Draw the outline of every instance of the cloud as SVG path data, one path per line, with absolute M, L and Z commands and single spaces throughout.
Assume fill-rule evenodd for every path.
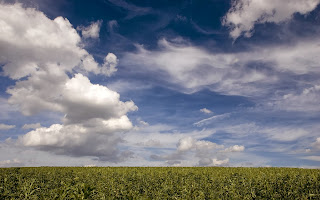
M 319 112 L 320 110 L 320 106 L 318 100 L 320 97 L 320 85 L 314 85 L 314 86 L 303 89 L 304 90 L 300 92 L 296 91 L 291 92 L 284 95 L 277 100 L 269 103 L 269 106 L 273 107 L 275 109 L 291 111 L 310 112 Z
M 195 22 L 191 19 L 190 18 L 190 23 L 195 30 L 200 33 L 206 35 L 217 35 L 222 33 L 220 31 L 212 30 L 205 29 L 201 27 Z
M 320 162 L 320 156 L 308 156 L 304 157 L 301 157 L 302 159 L 315 161 Z
M 206 148 L 206 143 L 208 147 L 214 147 L 214 144 L 204 142 L 196 142 L 203 138 L 208 137 L 215 132 L 209 129 L 188 131 L 182 132 L 178 131 L 178 127 L 165 125 L 166 124 L 150 124 L 147 126 L 142 125 L 137 129 L 133 129 L 124 135 L 123 140 L 125 141 L 125 145 L 130 149 L 134 150 L 136 158 L 139 157 L 144 160 L 143 163 L 147 161 L 146 165 L 150 166 L 159 165 L 167 166 L 170 162 L 168 161 L 179 161 L 181 164 L 181 166 L 192 166 L 196 164 L 194 156 L 187 156 L 190 151 L 193 155 L 195 151 L 200 151 Z M 190 150 L 182 151 L 178 151 L 178 145 L 180 140 L 187 137 L 191 137 L 196 143 Z
M 283 125 L 283 126 L 279 125 L 275 126 L 263 125 L 258 125 L 254 123 L 245 123 L 241 124 L 219 127 L 216 128 L 216 131 L 221 131 L 225 132 L 239 136 L 246 137 L 246 136 L 255 135 L 259 134 L 260 136 L 264 136 L 271 140 L 276 141 L 282 142 L 299 141 L 297 140 L 306 136 L 312 136 L 317 129 L 318 127 L 311 128 L 311 130 L 308 126 L 304 127 L 298 126 Z
M 78 157 L 83 156 L 90 156 L 97 157 L 99 160 L 113 162 L 120 162 L 131 156 L 124 151 L 120 151 L 117 147 L 118 144 L 122 142 L 122 138 L 112 133 L 118 129 L 119 129 L 119 123 L 116 128 L 109 124 L 103 124 L 106 126 L 90 127 L 80 124 L 68 125 L 54 124 L 47 128 L 39 128 L 27 133 L 27 134 L 19 137 L 19 142 L 27 147 L 33 147 L 40 150 L 52 152 L 61 155 L 66 155 Z M 124 123 L 128 123 L 129 123 L 127 118 Z M 127 129 L 126 124 L 122 128 Z
M 22 8 L 21 4 L 6 5 L 2 4 L 0 7 L 1 13 L 0 17 L 1 21 L 1 25 L 3 28 L 0 34 L 0 45 L 2 54 L 0 62 L 6 64 L 3 66 L 4 74 L 14 79 L 18 79 L 27 76 L 40 70 L 48 64 L 58 64 L 60 69 L 63 70 L 69 71 L 78 64 L 81 58 L 89 54 L 78 46 L 81 40 L 79 36 L 73 28 L 69 21 L 61 17 L 58 17 L 53 20 L 48 19 L 43 13 L 31 8 Z
M 76 74 L 75 77 L 67 81 L 58 95 L 61 97 L 56 101 L 52 102 L 55 106 L 50 108 L 54 110 L 58 107 L 60 112 L 65 113 L 63 120 L 64 124 L 55 124 L 47 128 L 43 127 L 27 133 L 26 135 L 20 137 L 19 140 L 24 146 L 35 147 L 39 149 L 54 152 L 59 154 L 63 154 L 75 156 L 97 156 L 102 160 L 108 160 L 113 162 L 117 162 L 122 159 L 117 157 L 117 151 L 116 147 L 122 140 L 118 137 L 113 136 L 113 133 L 127 131 L 134 127 L 126 115 L 127 112 L 136 110 L 137 108 L 132 101 L 125 102 L 119 101 L 120 95 L 104 86 L 91 84 L 88 78 L 80 74 Z M 108 148 L 100 147 L 107 144 Z
M 194 149 L 200 150 L 205 149 L 215 149 L 221 148 L 225 147 L 222 145 L 218 145 L 218 144 L 207 141 L 201 141 L 203 140 L 198 141 L 191 137 L 184 137 L 186 138 L 182 138 L 177 145 L 177 150 L 180 151 L 186 151 Z
M 170 160 L 166 162 L 168 165 L 173 166 L 181 166 L 181 161 L 178 161 Z
M 151 125 L 142 128 L 135 133 L 128 134 L 129 137 L 125 137 L 128 146 L 135 148 L 135 152 L 139 152 L 139 155 L 150 155 L 151 163 L 158 161 L 180 161 L 182 166 L 207 166 L 205 163 L 209 162 L 213 166 L 212 159 L 223 160 L 228 158 L 233 167 L 235 161 L 242 160 L 246 160 L 249 162 L 255 162 L 262 159 L 263 164 L 259 164 L 255 163 L 255 166 L 263 166 L 270 162 L 261 157 L 258 160 L 252 161 L 255 155 L 266 151 L 272 153 L 276 156 L 283 156 L 283 157 L 296 155 L 298 149 L 300 153 L 304 153 L 305 148 L 310 146 L 313 141 L 309 141 L 317 135 L 319 127 L 314 125 L 306 124 L 305 126 L 289 124 L 281 124 L 275 123 L 271 124 L 239 123 L 239 116 L 247 116 L 248 113 L 235 113 L 235 118 L 228 119 L 228 121 L 218 123 L 212 128 L 205 129 L 193 133 L 189 132 L 179 132 L 178 127 L 158 126 Z M 153 145 L 148 145 L 144 146 L 141 144 L 151 139 L 160 141 L 161 146 Z M 219 145 L 223 145 L 222 148 L 215 149 L 213 144 L 207 138 L 216 139 L 220 142 Z M 133 145 L 134 141 L 140 141 L 141 146 Z M 263 145 L 260 141 L 264 141 Z
M 137 52 L 133 53 L 128 53 L 123 57 L 122 65 L 128 67 L 135 67 L 137 73 L 142 72 L 153 73 L 157 73 L 160 80 L 168 82 L 175 85 L 181 90 L 188 93 L 198 91 L 202 89 L 207 88 L 217 92 L 234 95 L 238 94 L 245 95 L 251 95 L 261 93 L 259 85 L 271 83 L 275 82 L 275 77 L 263 71 L 248 68 L 245 64 L 249 62 L 249 59 L 252 59 L 252 55 L 247 55 L 220 53 L 211 53 L 198 47 L 190 45 L 184 41 L 177 43 L 170 42 L 165 39 L 159 40 L 159 50 L 149 51 L 143 48 L 143 46 L 137 46 Z M 148 66 L 153 66 L 152 68 Z
M 223 159 L 225 160 L 220 160 L 215 158 L 211 159 L 212 158 L 203 158 L 199 160 L 198 165 L 201 166 L 228 166 L 229 162 L 229 158 Z
M 260 104 L 263 103 L 271 105 L 276 109 L 294 111 L 304 110 L 311 111 L 313 107 L 317 108 L 316 100 L 319 92 L 317 88 L 319 84 L 318 75 L 320 74 L 319 65 L 320 61 L 319 57 L 320 51 L 319 45 L 320 41 L 319 37 L 315 36 L 312 40 L 304 38 L 290 44 L 285 44 L 265 46 L 252 46 L 246 51 L 234 53 L 213 52 L 209 52 L 199 47 L 193 45 L 183 40 L 177 41 L 168 41 L 164 39 L 159 40 L 158 49 L 150 51 L 141 46 L 137 45 L 137 51 L 133 53 L 126 53 L 122 62 L 122 67 L 135 68 L 134 73 L 153 74 L 157 74 L 158 81 L 173 87 L 181 92 L 191 93 L 206 89 L 225 95 L 236 95 L 248 97 Z M 304 82 L 305 77 L 312 77 Z M 300 79 L 303 81 L 296 81 Z
M 234 151 L 222 151 L 218 149 L 224 149 L 224 145 L 220 145 L 209 141 L 203 140 L 198 140 L 190 136 L 182 138 L 178 141 L 176 151 L 171 152 L 167 154 L 159 155 L 154 154 L 149 157 L 154 160 L 166 161 L 167 164 L 169 160 L 170 161 L 174 162 L 180 161 L 180 164 L 188 163 L 194 166 L 196 165 L 201 166 L 216 166 L 227 165 L 229 162 L 229 160 L 224 153 L 229 152 L 239 152 L 244 150 L 244 146 L 234 145 L 236 146 L 226 148 Z M 198 162 L 193 162 L 198 159 Z M 219 158 L 225 158 L 222 160 Z
M 89 164 L 87 165 L 82 166 L 84 167 L 96 167 L 98 165 L 94 164 Z
M 0 167 L 13 167 L 22 166 L 23 164 L 20 160 L 16 159 L 12 159 L 14 160 L 6 160 L 0 161 Z
M 160 140 L 154 139 L 149 139 L 149 140 L 142 142 L 137 143 L 137 145 L 147 147 L 160 147 L 162 146 Z
M 112 20 L 108 21 L 108 28 L 110 32 L 114 32 L 114 29 L 118 27 L 119 25 L 117 21 L 115 20 Z
M 185 16 L 177 14 L 175 18 L 175 21 L 182 22 L 184 23 L 188 21 L 188 18 Z
M 199 127 L 207 124 L 213 121 L 222 119 L 226 118 L 230 116 L 230 113 L 224 113 L 226 114 L 217 115 L 204 119 L 194 123 L 194 125 L 199 126 Z
M 118 162 L 130 160 L 133 151 L 143 159 L 152 154 L 162 162 L 171 165 L 220 165 L 226 165 L 238 155 L 247 153 L 236 153 L 233 158 L 228 152 L 235 152 L 245 146 L 251 151 L 251 147 L 239 139 L 239 145 L 234 145 L 234 139 L 249 136 L 263 137 L 267 143 L 290 143 L 308 140 L 318 132 L 297 126 L 279 127 L 265 127 L 252 123 L 235 126 L 219 121 L 214 129 L 206 129 L 180 132 L 178 127 L 170 127 L 166 125 L 152 125 L 152 119 L 147 126 L 142 120 L 137 130 L 131 123 L 127 113 L 137 110 L 137 106 L 131 101 L 121 101 L 118 89 L 97 84 L 88 79 L 96 74 L 110 76 L 116 72 L 119 61 L 115 54 L 109 53 L 100 64 L 83 48 L 81 39 L 68 20 L 61 17 L 54 20 L 49 19 L 36 10 L 21 8 L 17 5 L 12 5 L 16 9 L 4 7 L 12 12 L 27 12 L 25 25 L 18 15 L 12 23 L 3 15 L 0 21 L 12 28 L 14 34 L 22 30 L 24 37 L 18 37 L 19 43 L 0 36 L 0 41 L 3 53 L 0 57 L 6 67 L 14 62 L 14 68 L 9 67 L 2 73 L 18 81 L 7 90 L 10 96 L 9 101 L 12 105 L 17 106 L 23 114 L 29 116 L 50 111 L 65 115 L 62 122 L 35 128 L 19 138 L 19 142 L 29 149 L 34 149 L 56 153 L 55 158 L 64 155 L 76 157 L 87 156 L 101 161 Z M 207 89 L 221 94 L 257 97 L 249 100 L 263 99 L 267 102 L 276 99 L 275 108 L 290 111 L 312 111 L 312 107 L 317 108 L 318 86 L 317 77 L 319 73 L 318 55 L 319 51 L 319 39 L 315 37 L 311 40 L 305 40 L 290 44 L 258 47 L 249 47 L 246 52 L 236 53 L 211 52 L 182 40 L 169 41 L 160 40 L 158 50 L 148 50 L 139 45 L 137 52 L 125 54 L 120 63 L 125 67 L 131 68 L 130 73 L 142 73 L 187 93 Z M 218 134 L 217 142 L 227 147 L 215 149 L 213 142 L 207 141 L 214 132 Z M 223 117 L 218 115 L 196 122 L 200 127 Z M 36 39 L 26 34 L 33 31 L 38 32 L 45 42 L 37 44 Z M 119 88 L 131 92 L 132 84 L 129 79 L 125 84 L 118 84 Z M 66 47 L 59 41 L 64 39 L 64 34 L 71 39 L 77 38 Z M 301 77 L 311 75 L 315 78 L 305 83 L 300 82 Z M 225 138 L 220 138 L 220 132 L 226 131 Z M 26 26 L 39 17 L 37 23 Z M 2 32 L 11 33 L 5 27 Z M 233 138 L 228 138 L 230 130 Z M 184 139 L 190 135 L 191 140 Z M 278 151 L 270 147 L 270 151 Z M 314 141 L 308 141 L 309 146 Z M 152 76 L 153 72 L 159 76 Z M 12 25 L 21 23 L 16 27 Z M 18 56 L 13 56 L 16 51 Z M 154 161 L 149 163 L 161 163 Z M 284 82 L 287 87 L 283 87 Z
M 299 75 L 315 73 L 319 73 L 319 63 L 320 59 L 316 56 L 320 51 L 319 45 L 320 39 L 317 35 L 311 38 L 296 38 L 297 41 L 293 43 L 278 45 L 267 47 L 256 47 L 252 49 L 257 52 L 251 52 L 244 56 L 248 59 L 249 54 L 255 58 L 250 60 L 263 61 L 263 63 L 268 63 L 272 66 L 273 64 L 273 69 L 279 73 L 283 72 L 287 72 Z M 291 76 L 288 73 L 287 76 Z
M 227 148 L 221 152 L 241 152 L 245 150 L 245 147 L 244 146 L 234 145 L 235 146 L 230 146 L 232 147 Z
M 29 116 L 48 111 L 60 113 L 65 115 L 61 124 L 54 124 L 49 127 L 39 127 L 18 138 L 18 142 L 25 146 L 64 155 L 79 156 L 94 156 L 101 160 L 113 162 L 120 162 L 124 156 L 128 158 L 132 156 L 132 152 L 118 149 L 118 145 L 122 142 L 120 135 L 116 135 L 132 129 L 132 124 L 127 116 L 127 112 L 134 111 L 138 109 L 132 101 L 122 102 L 118 93 L 102 85 L 92 84 L 86 75 L 90 73 L 110 76 L 117 70 L 118 58 L 111 52 L 105 58 L 103 64 L 98 64 L 90 54 L 81 47 L 81 38 L 66 18 L 58 17 L 52 21 L 41 12 L 31 8 L 24 8 L 19 4 L 8 5 L 0 4 L 0 23 L 3 28 L 0 34 L 0 46 L 2 54 L 0 58 L 0 62 L 4 64 L 3 69 L 4 75 L 17 80 L 15 84 L 7 89 L 7 93 L 11 95 L 8 100 L 10 104 L 18 106 L 23 115 Z
M 131 80 L 123 80 L 119 79 L 121 80 L 116 80 L 113 82 L 108 83 L 108 88 L 109 88 L 118 92 L 121 94 L 121 93 L 125 93 L 138 90 L 144 90 L 149 89 L 153 86 L 150 84 L 138 82 L 135 82 Z
M 168 161 L 180 161 L 185 159 L 184 156 L 186 154 L 179 152 L 175 151 L 167 154 L 162 155 L 158 155 L 154 154 L 150 155 L 150 157 L 152 160 L 161 161 L 166 161 L 164 162 L 168 163 Z
M 209 158 L 203 158 L 199 160 L 198 165 L 201 166 L 208 166 L 213 164 L 213 159 Z
M 3 98 L 0 97 L 0 111 L 1 109 L 0 115 L 0 119 L 2 120 L 6 120 L 10 119 L 13 114 L 18 112 L 18 110 L 19 110 L 17 106 L 11 105 L 8 103 L 7 99 Z
M 13 4 L 11 5 L 1 4 L 0 7 L 1 14 L 0 15 L 1 25 L 3 28 L 0 34 L 0 48 L 2 55 L 0 58 L 0 62 L 4 64 L 3 69 L 3 74 L 13 79 L 18 79 L 36 74 L 38 75 L 49 72 L 60 76 L 66 72 L 70 72 L 73 70 L 80 70 L 97 74 L 103 73 L 105 67 L 109 67 L 114 68 L 115 60 L 115 56 L 111 54 L 106 56 L 106 63 L 99 65 L 87 51 L 81 47 L 81 39 L 77 32 L 72 26 L 68 20 L 62 17 L 58 17 L 53 20 L 46 17 L 43 13 L 32 8 L 23 8 L 21 4 Z M 107 74 L 110 75 L 109 69 Z
M 148 123 L 144 121 L 139 118 L 138 117 L 137 122 L 142 126 L 148 126 L 149 124 Z
M 214 131 L 210 129 L 197 130 L 189 131 L 182 132 L 178 131 L 178 127 L 166 125 L 167 124 L 152 124 L 154 125 L 149 125 L 147 126 L 143 125 L 133 129 L 127 134 L 126 133 L 123 139 L 124 139 L 128 145 L 133 146 L 137 146 L 135 145 L 142 146 L 139 144 L 144 143 L 150 141 L 158 141 L 155 143 L 160 143 L 162 147 L 166 148 L 175 149 L 177 148 L 177 144 L 179 141 L 181 139 L 189 136 L 198 140 L 199 139 L 210 136 L 214 133 Z
M 221 158 L 215 154 L 222 154 L 218 151 L 223 149 L 224 145 L 217 144 L 203 139 L 209 137 L 216 131 L 209 129 L 198 130 L 182 132 L 177 130 L 178 127 L 171 126 L 160 124 L 152 125 L 142 126 L 138 129 L 134 129 L 127 133 L 123 139 L 125 142 L 126 146 L 133 150 L 134 148 L 135 155 L 150 161 L 146 165 L 154 165 L 155 162 L 158 165 L 170 165 L 178 162 L 182 166 L 194 166 L 198 165 L 198 160 L 203 157 Z
M 81 74 L 76 74 L 75 77 L 66 82 L 63 89 L 62 94 L 60 101 L 63 112 L 66 113 L 65 119 L 64 119 L 66 123 L 83 123 L 89 121 L 87 120 L 98 118 L 107 120 L 112 118 L 117 119 L 123 116 L 128 112 L 137 110 L 137 106 L 131 101 L 124 102 L 120 101 L 120 96 L 117 92 L 110 90 L 106 87 L 101 85 L 96 84 L 92 84 L 89 79 Z
M 77 27 L 77 30 L 80 30 L 83 38 L 92 38 L 96 39 L 99 38 L 100 29 L 102 24 L 102 20 L 97 20 L 99 21 L 93 22 L 92 21 L 90 25 L 86 27 L 82 26 Z
M 202 108 L 201 110 L 200 108 L 200 112 L 202 112 L 206 114 L 211 114 L 212 112 L 212 111 L 206 108 Z
M 21 145 L 17 145 L 16 141 L 14 139 L 8 140 L 0 142 L 0 161 L 9 160 L 14 161 L 12 160 L 17 160 L 22 163 L 15 165 L 18 166 L 76 166 L 82 166 L 90 164 L 95 164 L 98 166 L 108 166 L 112 165 L 114 166 L 119 165 L 118 163 L 102 161 L 97 159 L 97 157 L 89 156 L 84 157 L 76 156 L 64 155 L 53 153 L 50 151 L 45 151 L 41 150 L 41 151 L 37 148 L 26 147 Z M 131 160 L 128 157 L 127 160 Z M 15 167 L 13 166 L 7 166 L 10 167 Z
M 230 36 L 234 39 L 236 39 L 243 34 L 246 37 L 251 37 L 255 24 L 272 23 L 280 24 L 279 23 L 287 21 L 291 19 L 295 13 L 299 13 L 304 15 L 310 12 L 315 9 L 320 2 L 319 0 L 306 0 L 302 1 L 298 0 L 280 0 L 282 1 L 274 0 L 263 1 L 257 0 L 233 0 L 232 5 L 228 12 L 223 19 L 223 25 L 227 26 L 231 29 Z
M 194 139 L 190 137 L 188 137 L 181 139 L 179 142 L 177 148 L 178 146 L 178 151 L 185 151 L 189 150 L 193 148 L 195 144 L 195 140 Z
M 218 166 L 227 165 L 229 163 L 229 159 L 220 160 L 216 159 L 213 159 L 212 162 L 214 166 Z
M 250 123 L 243 123 L 232 125 L 220 127 L 217 127 L 218 130 L 237 135 L 249 135 L 258 133 L 261 128 L 261 127 L 252 122 Z
M 32 124 L 24 124 L 22 127 L 22 129 L 36 129 L 41 127 L 41 124 L 39 123 L 36 123 Z
M 295 141 L 300 138 L 301 138 L 311 134 L 310 133 L 309 131 L 302 128 L 291 127 L 290 126 L 286 127 L 282 127 L 270 128 L 265 128 L 261 130 L 261 133 L 267 134 L 270 139 L 278 141 L 282 141 L 286 142 L 291 141 Z
M 312 144 L 313 148 L 320 150 L 320 137 L 319 137 L 315 140 L 317 141 Z
M 149 14 L 152 12 L 152 8 L 148 7 L 140 7 L 129 3 L 124 0 L 109 0 L 109 2 L 115 5 L 128 11 L 128 15 L 127 15 L 126 19 L 130 19 L 135 17 L 138 16 Z
M 7 130 L 15 128 L 15 125 L 11 125 L 3 124 L 4 123 L 0 124 L 0 130 Z
M 118 60 L 116 56 L 112 53 L 108 53 L 108 54 L 104 59 L 104 63 L 101 69 L 101 73 L 107 75 L 107 76 L 111 76 L 113 74 L 117 71 Z
M 60 72 L 56 74 L 50 71 L 46 72 L 39 71 L 25 80 L 17 82 L 15 86 L 6 90 L 11 96 L 9 99 L 9 103 L 18 105 L 22 113 L 28 116 L 47 110 L 60 112 L 68 114 L 65 118 L 66 121 L 77 121 L 86 120 L 90 118 L 97 117 L 103 118 L 110 117 L 119 117 L 129 111 L 137 110 L 137 108 L 132 101 L 124 102 L 119 101 L 120 95 L 104 86 L 91 84 L 88 78 L 80 74 L 76 74 L 74 78 L 69 79 L 65 73 Z M 51 70 L 58 66 L 51 66 L 50 70 Z

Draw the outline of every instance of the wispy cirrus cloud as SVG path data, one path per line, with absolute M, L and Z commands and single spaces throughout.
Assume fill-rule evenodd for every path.
M 297 104 L 302 108 L 290 106 L 290 110 L 303 110 L 303 105 L 308 107 L 308 104 L 301 104 L 301 102 L 310 102 L 309 107 L 314 107 L 317 93 L 316 89 L 319 81 L 317 78 L 311 79 L 306 83 L 296 81 L 297 77 L 303 77 L 307 75 L 313 76 L 320 73 L 318 65 L 320 61 L 316 55 L 320 52 L 318 42 L 320 39 L 300 41 L 295 44 L 287 44 L 275 45 L 262 48 L 255 45 L 245 52 L 231 53 L 212 53 L 184 41 L 176 42 L 172 42 L 162 39 L 157 50 L 150 51 L 141 46 L 137 46 L 137 51 L 134 53 L 127 53 L 123 58 L 123 66 L 135 66 L 136 73 L 141 73 L 143 69 L 149 73 L 158 73 L 160 81 L 165 81 L 175 85 L 177 90 L 189 93 L 209 88 L 211 90 L 222 94 L 264 98 L 263 102 L 274 103 L 278 105 L 282 104 L 286 101 L 292 101 L 289 105 Z M 292 93 L 293 89 L 296 91 L 300 90 L 305 91 L 301 98 Z M 290 87 L 278 87 L 282 85 L 288 85 L 289 81 Z M 279 106 L 278 109 L 285 109 L 287 108 Z
M 318 150 L 320 150 L 320 137 L 318 137 L 314 143 L 313 142 L 312 147 Z
M 148 14 L 152 13 L 153 9 L 149 7 L 140 7 L 128 2 L 124 0 L 107 0 L 111 3 L 115 5 L 128 11 L 128 14 L 126 18 L 129 19 L 134 18 L 134 17 Z
M 271 102 L 267 105 L 273 108 L 273 109 L 282 110 L 292 111 L 307 112 L 313 113 L 315 112 L 319 112 L 320 108 L 318 101 L 320 97 L 320 85 L 315 85 L 308 88 L 304 88 L 301 92 L 297 91 L 295 91 L 285 94 L 276 101 L 272 102 Z
M 228 117 L 232 114 L 228 113 L 224 113 L 226 114 L 217 115 L 204 119 L 194 123 L 194 125 L 199 126 L 199 127 L 211 122 L 217 120 L 223 119 Z
M 36 129 L 41 127 L 41 124 L 39 123 L 36 123 L 32 124 L 24 124 L 22 127 L 22 129 Z
M 1 123 L 0 126 L 0 130 L 7 130 L 12 129 L 16 127 L 15 125 L 10 125 Z
M 182 87 L 186 91 L 198 91 L 202 89 L 207 88 L 223 93 L 249 95 L 259 91 L 257 87 L 258 84 L 252 84 L 259 82 L 263 83 L 274 82 L 275 77 L 269 76 L 263 72 L 251 69 L 245 67 L 242 62 L 247 62 L 246 55 L 220 53 L 214 54 L 198 47 L 187 44 L 182 41 L 182 44 L 169 42 L 165 39 L 159 40 L 159 50 L 153 51 L 148 51 L 141 46 L 137 46 L 138 49 L 136 53 L 127 53 L 123 59 L 123 64 L 129 66 L 135 65 L 138 71 L 142 69 L 150 71 L 159 72 L 164 75 L 165 80 Z M 149 68 L 148 66 L 153 66 L 153 68 Z

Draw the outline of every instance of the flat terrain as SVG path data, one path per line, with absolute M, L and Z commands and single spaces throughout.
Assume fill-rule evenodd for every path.
M 314 169 L 270 168 L 237 168 L 203 167 L 41 167 L 37 168 L 0 168 L 0 199 L 116 199 L 320 199 L 320 170 Z

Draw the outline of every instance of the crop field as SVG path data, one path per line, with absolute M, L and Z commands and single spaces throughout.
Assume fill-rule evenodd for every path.
M 312 169 L 270 168 L 237 168 L 203 167 L 41 167 L 37 168 L 0 168 L 0 199 L 116 199 L 320 199 L 320 170 Z

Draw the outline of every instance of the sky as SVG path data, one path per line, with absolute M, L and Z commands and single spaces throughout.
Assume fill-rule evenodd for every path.
M 285 167 L 320 168 L 320 0 L 179 0 L 175 1 L 125 0 L 0 0 L 0 167 L 31 166 L 215 166 L 238 167 Z

